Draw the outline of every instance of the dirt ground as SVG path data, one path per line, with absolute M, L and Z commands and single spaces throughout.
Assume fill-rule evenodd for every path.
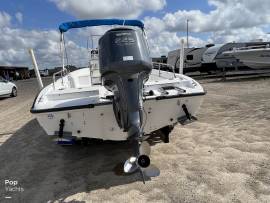
M 109 202 L 270 202 L 270 77 L 257 77 L 242 79 L 233 79 L 223 82 L 218 79 L 205 79 L 200 81 L 208 92 L 198 115 L 198 121 L 185 126 L 177 125 L 171 135 L 171 140 L 169 144 L 160 143 L 152 146 L 151 160 L 161 171 L 160 176 L 153 178 L 144 185 L 139 174 L 124 176 L 115 174 L 115 166 L 128 157 L 130 153 L 129 144 L 125 142 L 112 142 L 94 143 L 84 146 L 61 147 L 52 142 L 29 111 L 37 90 L 37 83 L 34 79 L 17 82 L 19 94 L 17 98 L 0 98 L 0 202 Z M 23 191 L 6 192 L 5 184 L 6 180 L 18 182 L 15 189 L 23 189 Z M 12 199 L 4 199 L 8 195 Z

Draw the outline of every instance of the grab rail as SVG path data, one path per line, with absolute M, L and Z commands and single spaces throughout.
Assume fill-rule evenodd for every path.
M 163 63 L 156 62 L 152 62 L 153 65 L 158 65 L 159 75 L 160 77 L 161 73 L 161 66 L 166 66 L 172 69 L 174 76 L 176 79 L 175 70 L 175 69 L 172 65 Z
M 55 81 L 56 75 L 61 74 L 62 84 L 63 86 L 64 81 L 63 80 L 63 76 L 65 76 L 68 72 L 68 71 L 65 67 L 64 69 L 53 74 L 53 86 L 55 90 L 55 85 L 56 79 Z

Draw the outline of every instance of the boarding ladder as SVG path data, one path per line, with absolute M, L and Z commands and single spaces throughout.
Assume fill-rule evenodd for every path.
M 90 71 L 91 85 L 100 85 L 101 83 L 101 76 L 99 68 L 99 62 L 98 53 L 98 49 L 90 49 L 90 58 L 89 65 Z

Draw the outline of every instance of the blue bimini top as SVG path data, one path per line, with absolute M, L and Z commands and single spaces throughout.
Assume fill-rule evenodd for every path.
M 142 29 L 142 30 L 144 29 L 144 25 L 141 21 L 137 20 L 133 20 L 115 19 L 95 19 L 91 20 L 85 20 L 77 21 L 62 23 L 59 27 L 60 32 L 62 33 L 68 31 L 69 29 L 76 28 L 89 27 L 94 26 L 111 25 L 115 25 L 132 26 L 136 26 Z

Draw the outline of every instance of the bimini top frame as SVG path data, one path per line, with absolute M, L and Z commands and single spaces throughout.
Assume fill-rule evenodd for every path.
M 110 25 L 114 25 L 131 26 L 135 26 L 141 28 L 142 30 L 144 29 L 144 25 L 141 21 L 137 20 L 133 20 L 115 19 L 94 19 L 90 20 L 85 20 L 69 22 L 62 23 L 59 27 L 60 32 L 62 33 L 67 31 L 70 29 L 75 28 L 90 27 L 95 26 Z
M 62 71 L 56 74 L 61 74 L 61 78 L 62 77 L 68 72 L 65 67 L 65 50 L 64 33 L 71 29 L 76 28 L 91 27 L 96 26 L 111 25 L 130 26 L 140 27 L 144 34 L 144 25 L 141 21 L 137 20 L 114 19 L 113 19 L 94 19 L 90 20 L 85 20 L 69 22 L 62 23 L 59 27 L 60 33 L 61 33 L 60 46 L 60 50 L 62 57 Z M 62 82 L 63 84 L 63 79 Z

